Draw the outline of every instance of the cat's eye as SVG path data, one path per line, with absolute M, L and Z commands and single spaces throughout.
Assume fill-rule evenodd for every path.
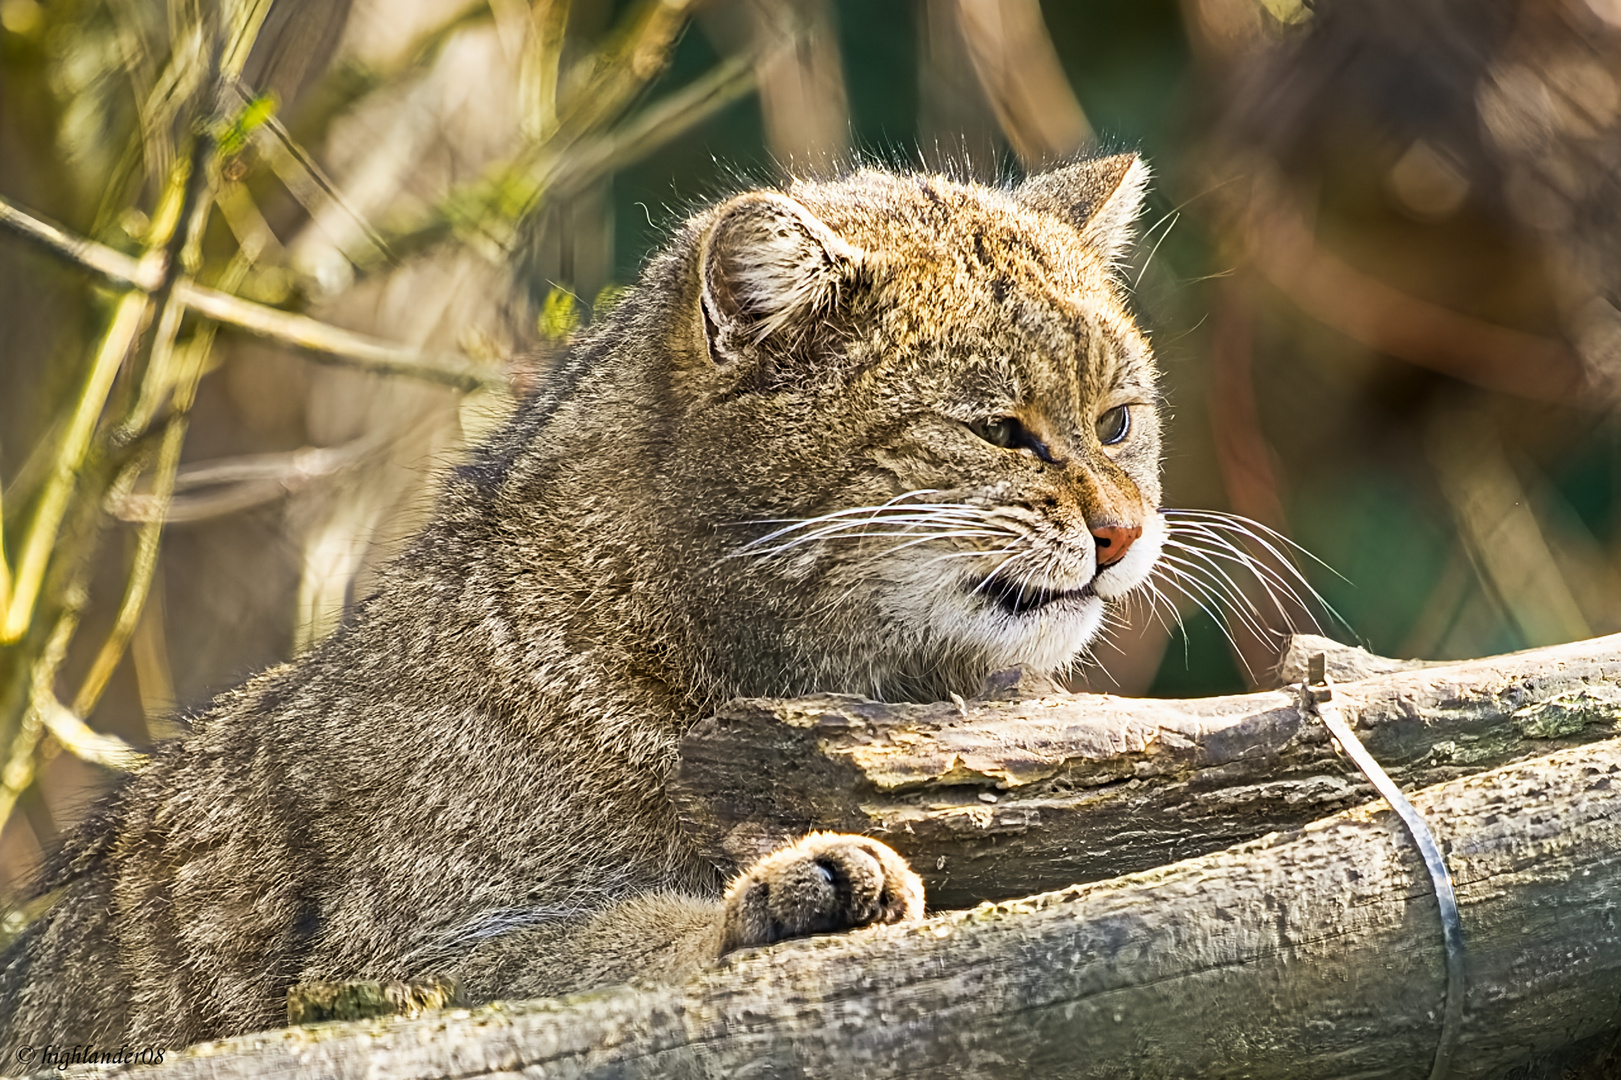
M 969 427 L 980 438 L 1000 448 L 1011 449 L 1025 445 L 1027 436 L 1022 424 L 1015 417 L 998 417 L 971 423 Z
M 1052 463 L 1055 459 L 1047 445 L 1016 418 L 1008 415 L 975 422 L 971 422 L 966 426 L 984 441 L 1001 448 L 1013 450 L 1028 450 L 1043 461 Z
M 1106 411 L 1096 420 L 1095 429 L 1098 438 L 1103 445 L 1114 445 L 1120 443 L 1130 431 L 1130 411 L 1128 406 L 1120 405 Z

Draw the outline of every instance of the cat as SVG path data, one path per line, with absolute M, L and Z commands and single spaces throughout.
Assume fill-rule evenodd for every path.
M 180 1045 L 283 1023 L 286 988 L 301 981 L 455 975 L 473 1000 L 555 994 L 637 976 L 675 977 L 734 948 L 922 916 L 923 886 L 899 856 L 873 838 L 815 833 L 771 854 L 732 882 L 694 851 L 665 793 L 683 731 L 729 698 L 847 691 L 889 700 L 944 700 L 1009 667 L 1061 673 L 1097 634 L 1107 606 L 1145 584 L 1164 543 L 1155 363 L 1114 273 L 1142 201 L 1148 170 L 1134 153 L 1080 161 L 1003 188 L 875 169 L 736 195 L 694 215 L 494 439 L 446 477 L 436 515 L 342 630 L 308 653 L 225 694 L 98 805 L 37 882 L 56 901 L 0 956 L 0 1044 Z

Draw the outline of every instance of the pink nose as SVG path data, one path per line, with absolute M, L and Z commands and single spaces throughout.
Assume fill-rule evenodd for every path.
M 1095 539 L 1097 551 L 1097 565 L 1101 568 L 1115 564 L 1123 558 L 1134 541 L 1142 535 L 1141 526 L 1100 526 L 1090 530 Z

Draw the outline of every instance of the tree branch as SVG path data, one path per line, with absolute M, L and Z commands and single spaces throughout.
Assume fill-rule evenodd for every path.
M 220 1080 L 242 1077 L 686 1077 L 1041 1078 L 1241 1075 L 1254 1078 L 1426 1075 L 1437 1041 L 1444 989 L 1441 931 L 1423 866 L 1396 818 L 1380 804 L 1340 814 L 1299 830 L 1141 874 L 944 916 L 910 928 L 888 927 L 748 951 L 677 986 L 625 986 L 562 999 L 440 1013 L 419 1019 L 322 1025 L 243 1037 L 172 1054 L 160 1071 L 124 1069 L 129 1075 Z M 1468 969 L 1463 1029 L 1452 1077 L 1484 1077 L 1615 1025 L 1621 954 L 1613 901 L 1621 887 L 1621 817 L 1613 794 L 1621 773 L 1621 744 L 1609 740 L 1425 790 L 1414 798 L 1448 852 L 1464 920 Z
M 191 310 L 219 322 L 307 352 L 314 359 L 386 375 L 397 375 L 439 383 L 465 391 L 506 387 L 505 379 L 483 366 L 457 354 L 427 354 L 301 315 L 259 304 L 182 278 L 174 283 L 173 297 Z M 0 225 L 73 263 L 91 269 L 109 279 L 148 293 L 162 287 L 163 262 L 140 260 L 48 224 L 0 199 Z
M 955 705 L 890 705 L 838 694 L 796 701 L 738 700 L 688 733 L 671 793 L 704 854 L 722 865 L 741 866 L 811 828 L 877 835 L 910 859 L 925 880 L 933 908 L 958 907 L 1146 869 L 1303 824 L 1325 813 L 1374 798 L 1372 790 L 1290 692 L 1274 691 L 1185 701 L 1056 694 L 1033 700 L 984 700 Z M 1512 655 L 1379 675 L 1341 687 L 1335 696 L 1368 749 L 1403 787 L 1431 784 L 1621 732 L 1621 639 L 1620 635 Z M 1396 663 L 1340 647 L 1335 659 L 1364 671 Z

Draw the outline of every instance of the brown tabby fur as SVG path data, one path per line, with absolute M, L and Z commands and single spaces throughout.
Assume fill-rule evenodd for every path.
M 1159 446 L 1152 359 L 1110 276 L 1140 199 L 1145 169 L 1130 155 L 1079 163 L 1007 190 L 882 171 L 740 195 L 695 216 L 505 431 L 447 480 L 437 516 L 344 629 L 316 649 L 229 692 L 100 805 L 38 883 L 58 900 L 0 959 L 0 1044 L 169 1045 L 278 1025 L 287 986 L 302 980 L 459 975 L 475 997 L 553 994 L 638 975 L 676 975 L 730 947 L 920 915 L 921 888 L 892 851 L 862 838 L 817 836 L 760 864 L 721 902 L 723 876 L 688 844 L 664 791 L 683 730 L 731 696 L 851 691 L 894 700 L 970 695 L 987 675 L 1019 663 L 1046 673 L 1070 665 L 1096 630 L 1104 603 L 1140 584 L 1158 552 Z M 1099 573 L 1095 529 L 1145 530 L 1125 558 Z M 1099 441 L 1100 416 L 1125 405 L 1131 431 L 1114 446 Z M 1010 416 L 1023 425 L 1024 444 L 994 445 L 983 424 Z M 878 508 L 796 528 L 792 523 L 859 507 Z

